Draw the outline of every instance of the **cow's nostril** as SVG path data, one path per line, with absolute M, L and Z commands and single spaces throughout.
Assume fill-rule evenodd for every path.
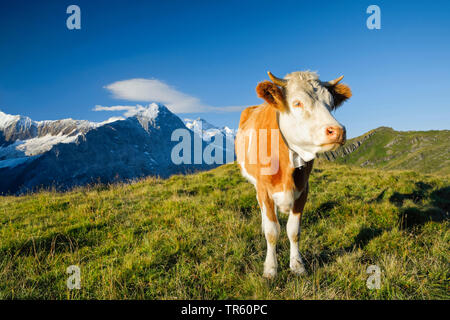
M 328 127 L 330 128 L 327 128 L 327 135 L 333 135 L 335 132 L 333 128 L 332 127 Z

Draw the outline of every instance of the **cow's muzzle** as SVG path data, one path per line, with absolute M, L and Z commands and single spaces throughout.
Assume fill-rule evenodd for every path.
M 337 126 L 330 126 L 325 129 L 325 134 L 328 140 L 329 145 L 330 144 L 338 144 L 342 145 L 345 144 L 346 140 L 346 131 L 345 127 Z

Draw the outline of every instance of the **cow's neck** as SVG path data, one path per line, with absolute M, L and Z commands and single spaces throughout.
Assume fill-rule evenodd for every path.
M 287 131 L 288 128 L 284 128 L 283 123 L 280 122 L 279 112 L 278 114 L 277 112 L 277 120 L 279 129 L 283 139 L 290 152 L 289 158 L 291 159 L 291 163 L 292 163 L 294 167 L 299 167 L 304 165 L 305 163 L 315 159 L 316 155 L 315 154 L 305 150 L 299 146 L 291 143 L 289 143 L 288 135 L 284 134 L 283 130 L 284 131 Z

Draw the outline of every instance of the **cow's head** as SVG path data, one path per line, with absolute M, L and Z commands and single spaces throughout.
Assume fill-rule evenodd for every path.
M 282 79 L 276 77 L 269 72 L 269 76 L 272 82 L 266 81 L 259 83 L 256 89 L 258 96 L 262 98 L 273 107 L 277 109 L 279 127 L 288 146 L 302 157 L 305 161 L 309 161 L 318 153 L 332 150 L 345 143 L 346 139 L 346 128 L 336 120 L 331 113 L 352 95 L 350 88 L 340 82 L 343 76 L 328 82 L 321 82 L 317 74 L 313 72 L 294 72 L 287 75 Z

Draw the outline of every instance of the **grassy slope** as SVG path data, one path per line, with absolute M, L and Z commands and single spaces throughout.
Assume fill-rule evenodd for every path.
M 344 157 L 339 157 L 335 162 L 374 168 L 395 169 L 410 169 L 425 173 L 429 173 L 450 174 L 450 130 L 432 131 L 406 131 L 404 132 L 396 131 L 390 128 L 379 128 L 374 135 L 367 140 L 354 152 Z M 361 139 L 360 137 L 349 140 L 348 145 L 356 140 Z
M 148 179 L 129 185 L 101 186 L 77 189 L 67 193 L 46 192 L 20 197 L 5 197 L 0 199 L 0 298 L 88 298 L 105 299 L 138 298 L 161 299 L 176 298 L 223 299 L 230 298 L 285 299 L 366 299 L 377 298 L 398 299 L 449 298 L 449 225 L 448 216 L 450 193 L 449 177 L 427 176 L 409 172 L 362 169 L 323 163 L 314 170 L 311 180 L 311 195 L 304 214 L 300 247 L 309 273 L 301 278 L 289 272 L 289 245 L 285 230 L 287 215 L 281 215 L 282 232 L 278 247 L 279 274 L 276 280 L 269 281 L 261 277 L 265 252 L 265 243 L 253 187 L 241 178 L 235 165 L 226 165 L 211 171 L 187 176 L 175 176 L 167 180 Z M 82 274 L 82 290 L 66 290 L 66 267 L 79 264 Z M 366 289 L 366 267 L 371 264 L 377 264 L 382 269 L 381 290 Z

